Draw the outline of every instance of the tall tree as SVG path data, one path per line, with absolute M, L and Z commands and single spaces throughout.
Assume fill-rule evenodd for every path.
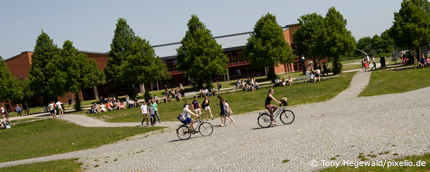
M 302 55 L 306 57 L 307 58 L 313 59 L 315 67 L 316 67 L 317 62 L 321 60 L 321 55 L 319 51 L 317 51 L 315 47 L 317 46 L 316 38 L 321 30 L 321 28 L 323 25 L 324 21 L 324 17 L 316 13 L 311 13 L 313 14 L 306 14 L 297 19 L 299 23 L 298 26 L 299 26 L 297 31 L 293 30 L 293 40 L 297 47 L 296 51 L 295 49 L 297 55 L 302 56 Z
M 0 83 L 1 81 L 0 88 L 0 102 L 6 101 L 10 99 L 10 100 L 17 101 L 15 100 L 21 101 L 23 96 L 23 93 L 16 81 L 11 75 L 9 70 L 5 63 L 5 62 L 1 56 L 0 57 Z
M 122 18 L 119 18 L 114 32 L 114 36 L 112 42 L 110 46 L 111 50 L 108 53 L 109 60 L 106 65 L 104 69 L 104 73 L 106 77 L 107 82 L 115 85 L 123 83 L 121 78 L 122 74 L 120 68 L 120 67 L 124 61 L 127 61 L 127 59 L 132 53 L 131 49 L 131 45 L 135 42 L 136 38 L 135 34 L 131 27 L 127 23 L 126 19 Z
M 52 72 L 49 71 L 48 65 L 52 65 L 51 61 L 58 52 L 58 48 L 57 47 L 46 33 L 42 31 L 42 32 L 38 37 L 36 41 L 36 45 L 34 48 L 34 52 L 32 56 L 32 62 L 29 73 L 29 79 L 31 83 L 30 88 L 34 93 L 34 97 L 42 97 L 44 103 L 48 103 L 49 101 L 56 100 L 57 96 L 53 91 L 55 88 L 49 84 L 49 80 L 52 76 Z
M 58 70 L 56 76 L 51 78 L 52 80 L 52 84 L 56 86 L 61 92 L 63 96 L 66 92 L 71 92 L 75 94 L 75 110 L 81 110 L 79 96 L 79 92 L 85 89 L 104 83 L 104 76 L 103 72 L 99 71 L 97 67 L 97 63 L 92 59 L 88 59 L 86 54 L 81 53 L 75 48 L 70 40 L 66 40 L 63 45 L 63 47 L 58 55 L 60 57 L 54 59 L 52 66 L 56 66 Z
M 367 53 L 368 53 L 373 49 L 372 44 L 372 38 L 368 36 L 366 36 L 361 38 L 360 38 L 357 43 L 356 47 L 361 50 Z M 361 56 L 359 55 L 364 55 L 359 51 L 355 51 L 356 55 Z
M 207 87 L 212 87 L 211 81 L 214 74 L 218 75 L 222 75 L 227 73 L 228 71 L 226 67 L 228 63 L 228 57 L 223 54 L 223 50 L 221 46 L 214 40 L 210 30 L 202 23 L 196 15 L 192 15 L 187 25 L 188 26 L 188 30 L 185 35 L 185 36 L 181 41 L 181 46 L 177 50 L 177 59 L 178 63 L 175 68 L 181 71 L 185 71 L 185 76 L 198 79 L 198 88 L 203 87 L 203 82 L 207 81 L 206 83 Z
M 340 57 L 345 55 L 352 54 L 356 47 L 356 42 L 354 37 L 352 36 L 350 31 L 346 29 L 347 20 L 343 18 L 342 14 L 335 9 L 335 7 L 331 7 L 328 11 L 325 18 L 324 23 L 322 30 L 318 36 L 317 41 L 318 39 L 318 50 L 324 55 L 332 59 L 333 67 L 333 73 L 337 74 L 341 72 L 342 65 L 340 62 Z
M 404 0 L 401 4 L 401 8 L 398 12 L 394 12 L 394 21 L 389 33 L 391 38 L 393 39 L 396 46 L 401 47 L 407 47 L 410 53 L 411 51 L 422 43 L 428 43 L 430 39 L 430 15 L 428 11 L 428 1 L 421 1 L 417 0 L 413 1 L 408 0 Z M 413 62 L 413 56 L 409 53 L 409 62 Z
M 276 77 L 274 67 L 281 63 L 291 63 L 293 60 L 293 52 L 291 48 L 285 40 L 282 28 L 277 22 L 275 16 L 269 13 L 260 18 L 257 22 L 254 27 L 254 31 L 248 39 L 244 53 L 247 61 L 249 62 L 252 67 L 259 67 L 257 68 L 269 67 L 268 78 L 273 81 Z
M 122 73 L 124 82 L 132 84 L 138 84 L 151 82 L 155 82 L 161 80 L 162 78 L 166 79 L 170 79 L 170 74 L 165 66 L 159 57 L 155 55 L 155 51 L 149 43 L 150 42 L 143 39 L 138 36 L 136 40 L 131 46 L 131 55 L 129 55 L 128 59 L 122 63 L 121 68 Z M 134 94 L 129 96 L 133 99 L 136 95 Z

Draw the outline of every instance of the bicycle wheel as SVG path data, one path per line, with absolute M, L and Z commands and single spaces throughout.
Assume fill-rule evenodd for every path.
M 213 131 L 213 127 L 212 124 L 211 124 L 208 122 L 204 122 L 200 124 L 199 127 L 199 131 L 202 136 L 207 136 L 211 135 Z
M 292 123 L 294 121 L 295 117 L 294 113 L 290 110 L 284 110 L 280 115 L 280 119 L 282 122 L 283 123 L 287 125 Z
M 178 128 L 177 131 L 177 135 L 181 140 L 185 140 L 190 138 L 191 136 L 191 134 L 188 129 L 188 126 L 182 126 Z
M 260 127 L 265 128 L 270 127 L 271 123 L 271 119 L 270 116 L 267 112 L 263 112 L 265 113 L 260 114 L 258 118 L 258 123 Z

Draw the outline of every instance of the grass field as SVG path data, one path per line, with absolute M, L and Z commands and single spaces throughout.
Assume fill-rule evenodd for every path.
M 359 96 L 372 96 L 386 94 L 397 93 L 401 93 L 410 91 L 430 86 L 430 68 L 423 69 L 410 69 L 397 71 L 381 70 L 377 70 L 372 72 L 369 84 L 360 94 Z
M 93 148 L 107 144 L 139 134 L 156 130 L 163 129 L 160 127 L 118 127 L 112 128 L 108 127 L 104 128 L 93 128 L 83 127 L 61 120 L 43 120 L 24 124 L 12 125 L 12 129 L 0 130 L 1 139 L 0 140 L 1 150 L 8 150 L 6 151 L 0 151 L 0 162 L 10 161 L 44 156 L 68 152 Z
M 289 105 L 294 105 L 324 101 L 329 100 L 348 87 L 351 79 L 355 72 L 347 73 L 340 74 L 338 78 L 328 80 L 320 82 L 301 84 L 297 84 L 292 86 L 282 87 L 274 87 L 274 97 L 278 99 L 282 97 L 288 97 Z M 222 95 L 229 103 L 232 108 L 234 115 L 257 110 L 264 110 L 264 102 L 269 88 L 262 88 L 262 89 L 255 91 L 228 93 Z M 102 119 L 108 122 L 139 122 L 143 119 L 139 108 L 131 108 L 124 110 L 117 110 L 109 112 L 96 114 L 87 114 L 84 112 L 78 112 L 78 113 L 87 115 L 91 117 Z M 178 114 L 182 111 L 184 102 L 175 101 L 173 102 L 159 104 L 158 107 L 159 114 L 162 121 L 175 121 Z M 220 108 L 215 104 L 220 102 L 216 97 L 209 97 L 210 105 L 214 117 L 219 117 Z M 203 98 L 198 98 L 201 104 Z M 191 103 L 192 99 L 188 99 L 189 103 Z M 205 114 L 204 109 L 201 113 Z
M 61 160 L 42 162 L 15 166 L 7 167 L 0 168 L 0 171 L 7 172 L 42 172 L 40 171 L 47 172 L 59 172 L 57 171 L 66 172 L 79 172 L 84 170 L 81 167 L 82 164 L 78 162 L 78 159 L 63 159 L 65 160 Z

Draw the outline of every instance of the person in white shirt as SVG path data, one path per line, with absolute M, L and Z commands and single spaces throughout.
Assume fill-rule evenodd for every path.
M 204 95 L 207 96 L 209 96 L 209 90 L 206 88 L 204 91 Z
M 149 120 L 147 111 L 148 112 L 147 108 L 148 110 L 148 108 L 144 100 L 141 106 L 141 110 L 143 117 L 143 119 L 141 123 L 143 126 L 143 122 L 146 120 L 147 125 L 149 125 Z
M 55 107 L 55 105 L 53 101 L 52 101 L 48 104 L 48 108 L 50 112 L 50 116 L 49 118 L 50 120 L 53 114 L 54 118 L 56 118 Z
M 367 61 L 368 65 L 367 65 L 369 69 L 370 67 L 370 59 L 368 55 L 367 56 Z
M 107 112 L 106 105 L 105 106 L 102 102 L 100 106 L 101 108 L 101 112 Z
M 58 112 L 60 116 L 60 119 L 62 117 L 63 113 L 62 102 L 61 101 L 57 101 L 56 106 L 58 110 Z

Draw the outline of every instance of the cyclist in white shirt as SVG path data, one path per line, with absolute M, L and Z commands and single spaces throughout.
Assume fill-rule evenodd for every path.
M 190 125 L 191 128 L 188 128 L 191 129 L 192 127 L 193 132 L 195 130 L 194 125 L 194 121 L 195 120 L 191 119 L 191 115 L 196 116 L 198 118 L 201 116 L 199 115 L 194 114 L 191 110 L 192 106 L 191 108 L 192 105 L 185 105 L 184 109 L 183 110 L 182 115 L 185 115 L 186 119 L 183 121 L 181 122 L 185 123 L 189 123 Z

